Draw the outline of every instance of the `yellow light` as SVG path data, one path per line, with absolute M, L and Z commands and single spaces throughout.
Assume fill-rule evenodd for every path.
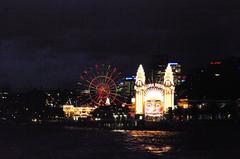
M 133 104 L 136 102 L 135 98 L 132 98 L 131 101 Z
M 163 94 L 161 90 L 155 89 L 153 88 L 147 91 L 146 92 L 144 100 L 146 101 L 149 100 L 158 100 L 163 101 Z
M 63 106 L 63 110 L 64 112 L 66 117 L 71 118 L 75 120 L 79 119 L 78 118 L 78 117 L 82 118 L 86 118 L 90 116 L 91 112 L 96 108 L 94 107 L 86 106 L 76 107 L 72 106 L 74 105 L 65 105 Z

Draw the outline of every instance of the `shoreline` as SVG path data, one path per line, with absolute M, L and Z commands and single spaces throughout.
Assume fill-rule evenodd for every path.
M 226 121 L 197 121 L 175 122 L 171 122 L 167 121 L 155 123 L 146 122 L 138 126 L 131 125 L 128 123 L 115 123 L 101 122 L 103 123 L 97 122 L 52 122 L 47 121 L 39 123 L 27 122 L 0 122 L 0 127 L 2 128 L 7 127 L 5 128 L 12 127 L 27 127 L 31 128 L 50 129 L 63 129 L 66 127 L 70 127 L 80 129 L 85 129 L 118 130 L 136 130 L 145 131 L 143 130 L 150 131 L 176 131 L 183 132 L 203 130 L 227 130 L 240 131 L 240 123 L 238 122 Z

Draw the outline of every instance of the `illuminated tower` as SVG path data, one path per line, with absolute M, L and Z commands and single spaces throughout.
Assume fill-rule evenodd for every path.
M 144 114 L 144 93 L 145 87 L 144 89 L 145 81 L 145 73 L 142 65 L 140 65 L 137 72 L 136 79 L 135 87 L 136 93 L 136 114 Z
M 174 82 L 174 78 L 171 66 L 169 65 L 168 65 L 165 71 L 164 80 L 164 111 L 167 111 L 169 107 L 170 108 L 173 108 L 174 104 L 174 88 L 175 90 Z
M 107 97 L 105 105 L 108 106 L 112 105 L 111 104 L 110 101 L 111 100 Z

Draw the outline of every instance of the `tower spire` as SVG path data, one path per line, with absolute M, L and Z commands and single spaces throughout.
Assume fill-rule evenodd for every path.
M 136 114 L 144 114 L 144 95 L 145 81 L 146 79 L 144 70 L 142 65 L 140 64 L 137 71 L 135 86 L 136 94 Z
M 174 79 L 172 69 L 169 63 L 165 71 L 164 80 L 164 85 L 171 86 L 169 85 L 174 85 Z
M 142 85 L 146 84 L 145 83 L 146 77 L 145 79 L 145 74 L 142 64 L 140 64 L 138 68 L 136 78 L 136 82 L 141 81 L 142 81 Z
M 165 102 L 164 106 L 164 110 L 166 111 L 170 108 L 173 108 L 174 104 L 174 92 L 175 88 L 174 83 L 174 78 L 171 66 L 170 65 L 169 63 L 165 71 L 164 80 L 164 104 Z

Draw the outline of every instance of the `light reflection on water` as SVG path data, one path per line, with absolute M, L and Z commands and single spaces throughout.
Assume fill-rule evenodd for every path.
M 172 147 L 170 146 L 165 146 L 159 147 L 151 145 L 152 146 L 145 146 L 144 149 L 149 152 L 159 155 L 162 155 L 160 154 L 165 153 L 171 150 Z
M 162 155 L 172 150 L 174 146 L 174 137 L 177 133 L 176 132 L 162 131 L 149 131 L 132 130 L 128 131 L 120 132 L 126 134 L 126 138 L 125 141 L 127 149 L 137 152 L 148 152 L 157 155 Z

